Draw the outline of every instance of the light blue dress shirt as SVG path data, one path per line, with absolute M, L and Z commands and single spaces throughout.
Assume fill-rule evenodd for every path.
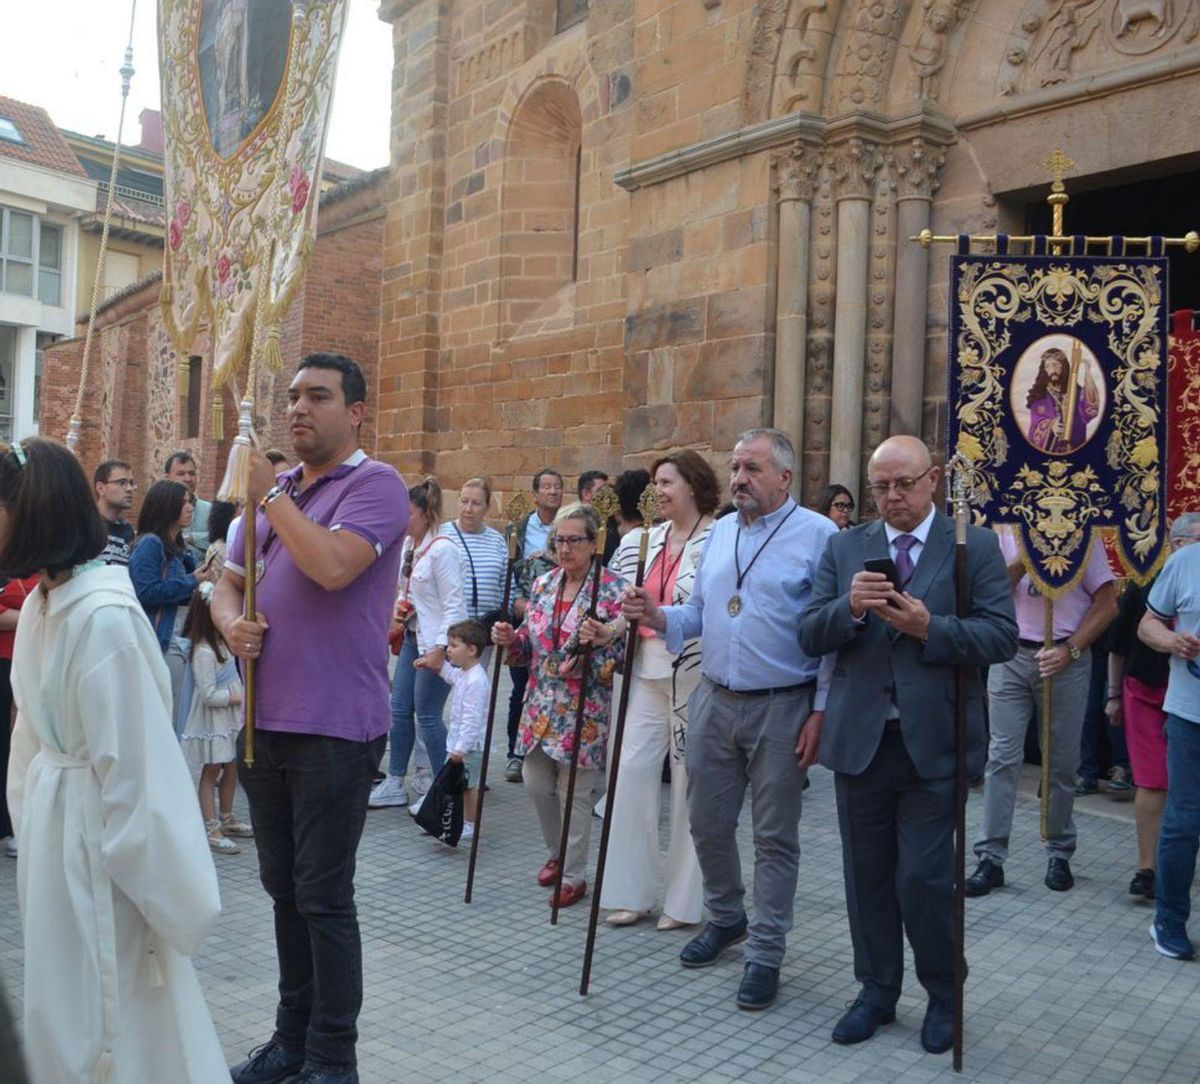
M 553 518 L 549 524 L 543 522 L 536 510 L 527 519 L 524 535 L 522 551 L 522 557 L 528 557 L 536 553 L 545 551 L 549 534 L 553 524 Z
M 667 624 L 664 636 L 668 650 L 678 655 L 687 639 L 701 637 L 701 671 L 709 680 L 738 692 L 800 685 L 819 678 L 814 710 L 822 710 L 834 661 L 832 654 L 819 661 L 804 654 L 799 645 L 799 623 L 810 597 L 815 573 L 829 537 L 838 531 L 829 518 L 798 506 L 790 497 L 779 509 L 745 527 L 739 514 L 730 514 L 715 522 L 703 553 L 693 593 L 686 604 L 663 608 Z M 734 544 L 743 571 L 755 560 L 738 591 Z M 735 593 L 741 596 L 741 611 L 735 616 L 729 615 L 728 602 Z M 758 559 L 753 560 L 769 535 L 787 517 Z

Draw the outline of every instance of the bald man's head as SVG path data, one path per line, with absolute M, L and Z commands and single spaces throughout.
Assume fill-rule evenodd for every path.
M 900 435 L 888 438 L 877 447 L 868 464 L 868 479 L 870 491 L 878 510 L 888 524 L 904 532 L 910 532 L 927 517 L 933 505 L 933 497 L 940 479 L 940 469 L 934 465 L 928 447 L 915 436 Z

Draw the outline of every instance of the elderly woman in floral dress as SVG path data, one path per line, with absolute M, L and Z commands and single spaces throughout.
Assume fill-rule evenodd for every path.
M 535 581 L 523 624 L 518 629 L 501 622 L 493 626 L 492 641 L 508 649 L 509 665 L 529 665 L 530 675 L 517 742 L 517 754 L 524 756 L 524 781 L 534 805 L 549 857 L 537 875 L 540 884 L 547 887 L 556 881 L 563 814 L 581 680 L 581 657 L 572 651 L 582 645 L 581 630 L 592 598 L 591 571 L 600 522 L 591 507 L 572 503 L 556 516 L 553 535 L 560 566 Z M 590 653 L 577 772 L 559 907 L 571 906 L 586 895 L 586 866 L 592 809 L 603 788 L 608 728 L 612 701 L 612 677 L 624 647 L 616 637 L 606 646 Z M 620 615 L 621 579 L 602 568 L 597 599 L 597 621 L 608 624 Z

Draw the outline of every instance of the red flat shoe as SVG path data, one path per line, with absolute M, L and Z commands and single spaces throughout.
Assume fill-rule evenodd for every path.
M 558 899 L 558 905 L 559 909 L 571 906 L 583 899 L 587 891 L 587 884 L 585 880 L 577 883 L 563 883 Z M 554 906 L 554 894 L 552 892 L 549 905 Z
M 539 871 L 537 875 L 538 884 L 544 887 L 550 887 L 556 881 L 559 864 L 558 859 L 550 858 Z

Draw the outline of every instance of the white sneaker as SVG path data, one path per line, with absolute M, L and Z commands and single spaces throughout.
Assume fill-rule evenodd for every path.
M 408 806 L 408 813 L 415 818 L 419 812 L 424 800 L 424 795 L 423 795 Z
M 405 787 L 403 777 L 389 775 L 376 785 L 371 792 L 368 802 L 368 808 L 402 807 L 408 804 L 408 797 Z
M 413 774 L 412 784 L 414 791 L 422 795 L 429 790 L 432 783 L 432 775 L 429 768 L 421 767 L 417 767 Z
M 18 844 L 15 836 L 9 836 L 5 843 L 5 852 L 8 857 L 14 858 L 18 857 Z
M 469 842 L 474 838 L 475 832 L 475 826 L 470 822 L 465 822 L 462 831 L 460 838 L 460 843 L 465 842 Z

